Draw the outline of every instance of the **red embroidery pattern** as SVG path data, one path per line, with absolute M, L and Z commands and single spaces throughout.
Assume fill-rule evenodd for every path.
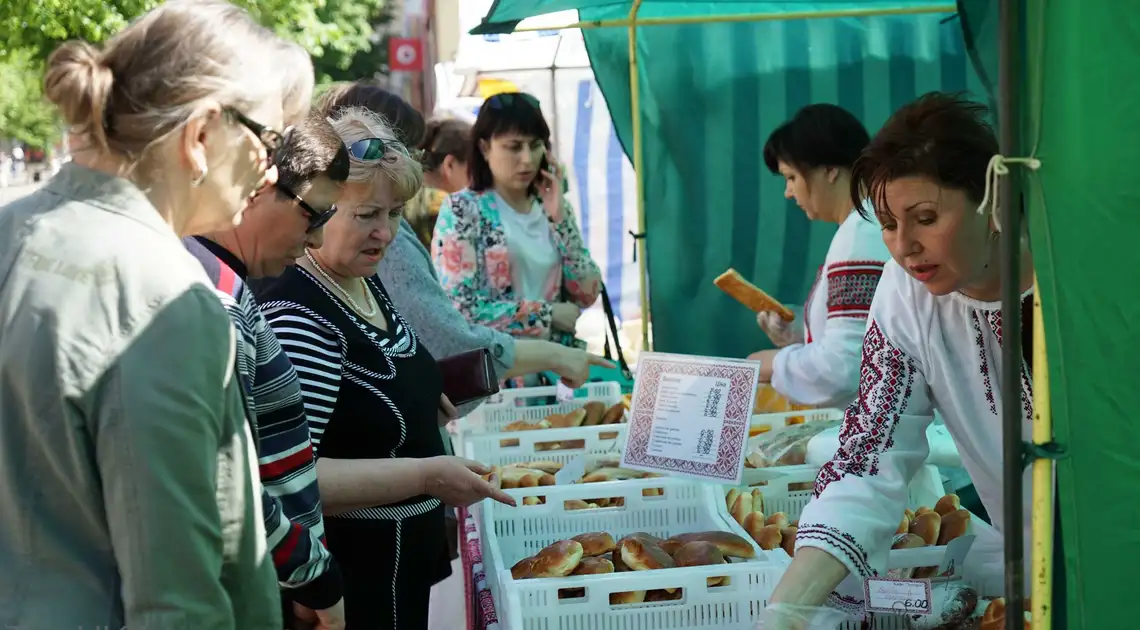
M 1022 357 L 1021 362 L 1020 378 L 1023 418 L 1031 420 L 1033 416 L 1033 407 L 1032 368 Z M 997 340 L 999 348 L 1003 345 L 1003 324 L 1002 313 L 999 309 L 991 311 L 986 311 L 986 319 Z M 987 398 L 991 404 L 991 412 L 997 415 L 997 410 L 989 384 L 989 380 L 986 376 Z M 974 314 L 975 327 L 980 328 L 976 310 Z M 984 347 L 981 343 L 980 329 L 978 333 L 979 346 L 984 354 Z M 982 361 L 984 366 L 988 363 L 983 356 Z
M 979 359 L 979 370 L 983 380 L 985 398 L 992 414 L 997 415 L 996 401 L 991 382 L 988 354 L 985 347 L 985 340 L 982 327 L 976 310 L 972 311 L 972 323 L 975 335 L 974 339 Z M 999 344 L 1001 343 L 1000 314 L 998 312 L 998 327 L 995 331 Z
M 871 476 L 879 474 L 879 455 L 894 446 L 893 438 L 899 416 L 904 413 L 913 390 L 917 369 L 912 359 L 890 342 L 882 332 L 873 319 L 864 338 L 859 395 L 856 401 L 847 409 L 839 436 L 840 446 L 833 458 L 820 469 L 813 492 L 818 498 L 829 484 L 848 475 Z
M 828 266 L 827 273 L 828 303 L 828 318 L 848 317 L 861 319 L 867 316 L 885 264 L 879 261 L 842 261 Z

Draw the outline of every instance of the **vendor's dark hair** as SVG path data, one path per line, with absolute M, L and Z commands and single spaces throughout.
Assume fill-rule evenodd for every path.
M 371 81 L 362 81 L 338 83 L 331 86 L 317 98 L 314 108 L 328 118 L 335 118 L 337 113 L 345 109 L 359 107 L 381 116 L 388 125 L 395 131 L 398 138 L 406 147 L 418 146 L 424 138 L 425 122 L 423 116 L 410 104 L 397 94 L 386 89 Z
M 986 121 L 987 109 L 985 105 L 968 100 L 963 94 L 931 92 L 897 110 L 873 138 L 852 169 L 851 194 L 853 204 L 861 213 L 864 200 L 870 200 L 878 217 L 890 215 L 885 196 L 886 184 L 903 177 L 918 176 L 932 180 L 942 187 L 963 191 L 972 202 L 980 203 L 984 196 L 986 173 L 990 159 L 1000 151 L 992 126 Z
M 475 124 L 472 128 L 467 162 L 471 181 L 470 189 L 478 192 L 493 188 L 494 182 L 490 167 L 480 148 L 480 141 L 489 141 L 496 136 L 512 133 L 534 137 L 541 140 L 549 146 L 551 132 L 536 98 L 530 94 L 515 92 L 494 95 L 487 99 L 480 108 Z M 537 194 L 537 187 L 532 183 L 530 193 Z
M 871 139 L 865 127 L 853 114 L 838 106 L 829 104 L 813 104 L 802 108 L 789 120 L 778 127 L 770 134 L 763 149 L 763 157 L 766 167 L 774 174 L 779 172 L 778 163 L 783 162 L 804 173 L 819 167 L 850 168 Z
M 452 156 L 462 162 L 469 158 L 470 145 L 471 125 L 461 120 L 453 118 L 433 118 L 426 123 L 426 128 L 423 140 L 419 147 L 422 151 L 421 162 L 426 172 L 433 172 L 440 168 L 447 156 Z

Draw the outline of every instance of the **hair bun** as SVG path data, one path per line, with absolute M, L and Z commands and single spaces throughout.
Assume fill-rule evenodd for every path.
M 99 50 L 84 41 L 69 41 L 58 47 L 48 58 L 44 81 L 44 92 L 47 99 L 59 108 L 66 122 L 91 135 L 98 144 L 105 145 L 104 118 L 111 96 L 113 84 L 113 73 L 102 61 L 102 56 Z

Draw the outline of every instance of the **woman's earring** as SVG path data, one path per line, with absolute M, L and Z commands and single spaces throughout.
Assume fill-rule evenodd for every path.
M 191 187 L 198 187 L 202 185 L 206 178 L 208 174 L 208 168 L 203 168 L 201 172 L 198 176 L 191 180 Z

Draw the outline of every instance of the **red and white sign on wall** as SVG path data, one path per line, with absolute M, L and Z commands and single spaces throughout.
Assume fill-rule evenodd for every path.
M 394 71 L 418 72 L 423 70 L 423 44 L 420 38 L 396 38 L 389 38 L 389 70 Z

